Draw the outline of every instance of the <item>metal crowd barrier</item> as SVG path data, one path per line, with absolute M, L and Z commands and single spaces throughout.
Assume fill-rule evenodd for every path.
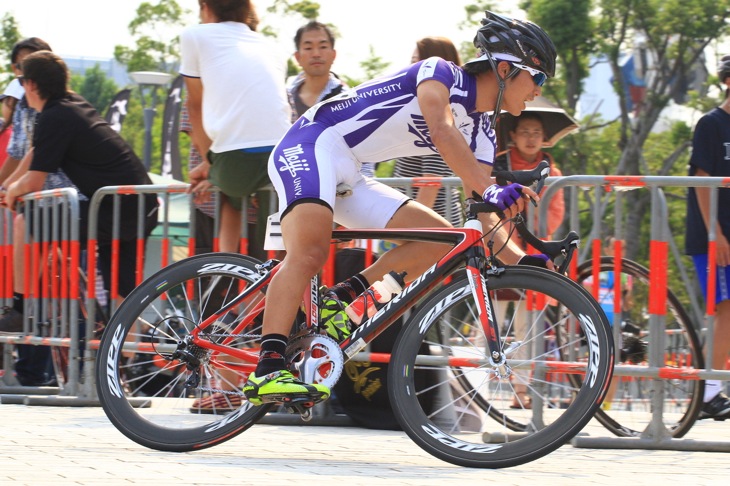
M 651 190 L 651 215 L 650 268 L 649 333 L 655 336 L 665 336 L 665 324 L 667 293 L 667 271 L 670 244 L 674 242 L 669 231 L 667 203 L 662 188 L 677 187 L 710 187 L 709 255 L 711 272 L 708 276 L 708 300 L 704 319 L 698 322 L 706 325 L 698 329 L 705 332 L 706 370 L 663 367 L 664 358 L 661 340 L 651 340 L 648 351 L 649 367 L 615 365 L 614 377 L 641 377 L 649 379 L 652 385 L 651 404 L 651 421 L 639 438 L 597 437 L 579 436 L 573 439 L 573 446 L 592 448 L 633 448 L 671 450 L 730 451 L 730 442 L 693 440 L 672 438 L 662 420 L 665 404 L 664 381 L 669 380 L 702 380 L 707 379 L 730 380 L 730 370 L 713 370 L 711 363 L 715 305 L 713 296 L 715 291 L 714 260 L 715 225 L 717 217 L 717 188 L 730 187 L 730 182 L 727 178 L 701 177 L 646 176 L 566 176 L 553 181 L 542 198 L 548 201 L 559 188 L 571 189 L 571 206 L 570 225 L 571 229 L 579 230 L 577 214 L 577 190 L 591 188 L 595 191 L 593 223 L 591 234 L 593 259 L 600 258 L 602 214 L 602 209 L 598 203 L 605 192 L 611 192 L 619 198 L 615 205 L 616 217 L 615 236 L 619 242 L 623 240 L 625 229 L 622 224 L 620 199 L 623 190 L 642 188 Z M 539 219 L 543 233 L 547 205 L 540 205 Z M 622 247 L 619 243 L 615 259 L 620 261 Z M 615 338 L 620 331 L 619 326 L 614 326 Z
M 56 254 L 56 247 L 65 256 L 58 261 L 71 262 L 65 267 L 69 283 L 67 290 L 61 289 L 59 294 L 41 291 L 53 282 L 48 280 L 26 290 L 27 304 L 33 311 L 27 315 L 35 316 L 25 324 L 26 336 L 0 336 L 0 343 L 46 345 L 69 349 L 68 380 L 58 395 L 62 397 L 74 397 L 79 404 L 93 403 L 96 399 L 92 365 L 98 341 L 87 339 L 83 348 L 79 345 L 80 328 L 70 324 L 78 321 L 78 307 L 70 303 L 85 299 L 86 308 L 93 309 L 96 304 L 96 262 L 92 255 L 85 268 L 89 276 L 88 291 L 85 296 L 78 294 L 78 272 L 69 271 L 80 266 L 78 234 L 78 203 L 72 189 L 57 191 L 48 191 L 28 196 L 31 202 L 23 211 L 44 211 L 32 201 L 56 198 L 64 203 L 45 209 L 51 216 L 44 219 L 44 224 L 54 223 L 47 230 L 51 236 L 49 243 L 26 246 L 30 261 L 40 262 L 42 257 Z M 663 335 L 667 281 L 665 272 L 657 269 L 667 268 L 668 249 L 673 242 L 668 230 L 666 205 L 661 187 L 681 187 L 700 186 L 712 188 L 712 226 L 716 218 L 717 206 L 717 188 L 730 186 L 726 179 L 690 177 L 658 177 L 569 176 L 548 179 L 548 189 L 539 208 L 539 222 L 543 234 L 548 201 L 558 189 L 568 188 L 570 201 L 569 227 L 581 233 L 578 216 L 578 189 L 589 187 L 598 193 L 610 190 L 620 198 L 622 189 L 642 187 L 652 190 L 652 233 L 650 247 L 651 293 L 654 297 L 650 303 L 650 332 L 655 335 Z M 670 439 L 661 419 L 664 402 L 662 379 L 730 379 L 730 371 L 708 369 L 692 372 L 661 368 L 661 349 L 649 349 L 650 367 L 616 366 L 616 376 L 638 376 L 653 380 L 652 421 L 640 439 L 577 437 L 573 444 L 580 447 L 650 448 L 692 450 L 726 450 L 727 444 L 698 442 L 687 439 Z M 120 197 L 139 197 L 148 192 L 160 193 L 162 217 L 158 229 L 160 236 L 159 267 L 137 265 L 137 281 L 169 263 L 171 258 L 172 224 L 170 220 L 171 197 L 186 192 L 188 185 L 156 185 L 152 186 L 115 186 L 101 189 L 91 201 L 90 208 L 88 246 L 90 251 L 96 248 L 98 209 L 103 197 L 113 197 L 115 206 L 115 227 L 118 228 L 118 202 Z M 12 277 L 8 269 L 12 234 L 9 213 L 0 212 L 0 266 L 0 296 L 6 303 L 12 296 Z M 448 189 L 462 186 L 459 178 L 385 178 L 381 182 L 412 191 L 420 185 L 442 185 Z M 600 241 L 602 214 L 598 208 L 594 212 L 592 229 L 588 238 L 593 243 L 582 257 L 592 251 L 594 258 L 600 255 Z M 9 351 L 5 350 L 3 383 L 12 385 L 12 367 L 8 365 Z M 714 304 L 709 303 L 704 320 L 710 336 L 714 322 Z M 143 213 L 138 217 L 138 243 L 141 247 L 140 255 L 150 255 L 150 241 L 145 250 L 141 236 Z M 246 248 L 248 244 L 247 211 L 243 211 L 241 247 Z M 93 316 L 89 313 L 84 332 L 84 336 L 92 336 L 95 324 Z M 59 314 L 49 313 L 46 301 L 54 302 L 53 298 L 59 298 Z M 615 235 L 621 242 L 625 230 L 617 213 Z M 187 240 L 188 253 L 194 252 L 195 242 L 190 233 Z M 25 403 L 40 403 L 40 397 L 25 396 Z M 188 227 L 193 229 L 195 215 L 191 209 Z M 48 336 L 35 336 L 42 329 L 47 329 Z M 119 295 L 111 288 L 112 303 Z M 0 387 L 0 394 L 8 393 L 9 387 Z M 715 241 L 714 230 L 709 233 L 711 242 Z M 73 404 L 66 400 L 55 399 L 63 404 Z M 192 199 L 188 196 L 188 206 L 192 209 Z M 367 250 L 370 256 L 374 250 L 371 245 Z M 53 244 L 53 236 L 61 235 Z M 616 211 L 620 211 L 620 204 L 615 204 Z M 709 348 L 711 354 L 711 340 L 707 340 Z M 275 193 L 271 196 L 275 207 Z M 325 281 L 331 268 L 325 272 Z M 5 404 L 7 395 L 1 395 Z
M 75 397 L 80 391 L 79 372 L 81 365 L 79 355 L 81 340 L 79 321 L 79 274 L 80 254 L 79 229 L 79 204 L 76 191 L 71 189 L 58 189 L 34 193 L 21 198 L 23 204 L 16 215 L 8 211 L 0 211 L 0 293 L 0 298 L 7 307 L 12 305 L 14 272 L 24 272 L 24 318 L 22 335 L 0 335 L 0 343 L 4 344 L 3 361 L 3 373 L 0 385 L 3 403 L 23 400 L 26 394 L 58 394 L 65 397 Z M 58 379 L 63 384 L 59 390 L 50 389 L 36 390 L 20 386 L 13 373 L 12 345 L 51 346 L 58 359 L 67 363 L 67 368 L 59 370 Z M 25 221 L 22 253 L 16 260 L 21 265 L 14 265 L 13 256 L 14 226 L 16 219 Z

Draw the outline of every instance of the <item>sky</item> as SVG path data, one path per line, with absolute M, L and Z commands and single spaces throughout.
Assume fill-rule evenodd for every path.
M 359 63 L 368 57 L 370 47 L 394 69 L 408 64 L 417 39 L 427 36 L 446 36 L 457 45 L 473 39 L 474 31 L 460 30 L 457 25 L 466 18 L 464 6 L 472 2 L 468 0 L 369 0 L 365 2 L 350 0 L 317 0 L 321 7 L 319 21 L 336 25 L 341 35 L 336 42 L 338 56 L 332 70 L 357 78 L 363 75 Z M 17 0 L 5 2 L 4 9 L 15 17 L 23 37 L 36 36 L 46 40 L 60 56 L 112 58 L 115 45 L 133 46 L 127 25 L 134 19 L 140 0 Z M 272 26 L 278 33 L 278 42 L 285 53 L 293 53 L 293 37 L 296 30 L 303 22 L 299 16 L 283 17 L 265 12 L 274 0 L 254 0 L 262 25 Z M 190 24 L 197 23 L 198 0 L 178 0 L 178 4 L 191 11 Z

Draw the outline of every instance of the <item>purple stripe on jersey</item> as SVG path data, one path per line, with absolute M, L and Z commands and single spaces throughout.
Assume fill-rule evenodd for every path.
M 345 141 L 349 147 L 354 147 L 370 136 L 404 106 L 412 100 L 412 96 L 404 96 L 401 94 L 398 99 L 371 107 L 372 109 L 353 119 L 364 123 L 364 126 L 349 133 L 344 136 Z

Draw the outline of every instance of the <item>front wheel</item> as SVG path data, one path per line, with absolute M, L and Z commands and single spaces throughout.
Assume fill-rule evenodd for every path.
M 507 316 L 504 325 L 509 325 L 518 308 L 526 308 L 527 337 L 518 342 L 502 337 L 501 348 L 507 359 L 506 371 L 490 364 L 485 332 L 479 323 L 476 304 L 469 283 L 462 279 L 456 280 L 428 298 L 404 327 L 396 343 L 391 359 L 389 387 L 394 411 L 402 427 L 419 446 L 440 459 L 462 466 L 488 468 L 512 467 L 538 459 L 564 444 L 586 425 L 602 401 L 612 374 L 613 342 L 609 326 L 603 313 L 584 289 L 561 275 L 539 268 L 523 266 L 509 266 L 498 276 L 489 276 L 487 287 L 494 305 L 493 315 Z M 526 387 L 531 397 L 530 408 L 523 406 L 512 409 L 516 382 Z M 572 329 L 571 335 L 589 337 L 561 344 L 571 351 L 561 354 L 555 337 L 561 331 Z M 521 431 L 515 432 L 514 421 L 525 424 Z M 559 319 L 549 310 L 560 309 Z M 522 348 L 529 349 L 528 353 L 517 352 Z

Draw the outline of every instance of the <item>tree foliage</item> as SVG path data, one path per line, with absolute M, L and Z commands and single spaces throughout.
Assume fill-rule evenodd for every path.
M 319 3 L 306 0 L 295 2 L 291 2 L 287 0 L 274 0 L 273 4 L 266 10 L 272 13 L 277 13 L 301 15 L 306 21 L 318 19 L 319 11 L 321 7 Z
M 548 32 L 556 47 L 562 68 L 558 74 L 558 79 L 562 82 L 557 85 L 564 90 L 564 105 L 571 111 L 575 110 L 579 95 L 582 81 L 588 74 L 589 57 L 595 50 L 596 43 L 594 37 L 594 22 L 590 15 L 592 0 L 530 0 L 522 3 L 522 7 L 529 11 L 531 20 L 538 24 Z M 553 89 L 556 83 L 552 83 L 548 89 Z
M 114 56 L 117 61 L 126 65 L 129 72 L 140 71 L 157 71 L 172 72 L 179 63 L 179 40 L 177 33 L 185 24 L 185 18 L 189 11 L 182 9 L 175 0 L 160 0 L 157 4 L 146 2 L 141 3 L 136 12 L 136 16 L 129 24 L 129 31 L 135 43 L 133 47 L 119 45 L 115 46 Z
M 107 78 L 100 66 L 97 63 L 94 67 L 87 69 L 84 75 L 73 75 L 71 78 L 71 89 L 81 95 L 95 107 L 101 116 L 104 116 L 111 100 L 119 89 L 115 82 L 111 79 Z
M 0 81 L 4 85 L 12 79 L 11 59 L 10 58 L 13 46 L 21 39 L 21 36 L 17 22 L 10 13 L 6 13 L 0 21 Z

